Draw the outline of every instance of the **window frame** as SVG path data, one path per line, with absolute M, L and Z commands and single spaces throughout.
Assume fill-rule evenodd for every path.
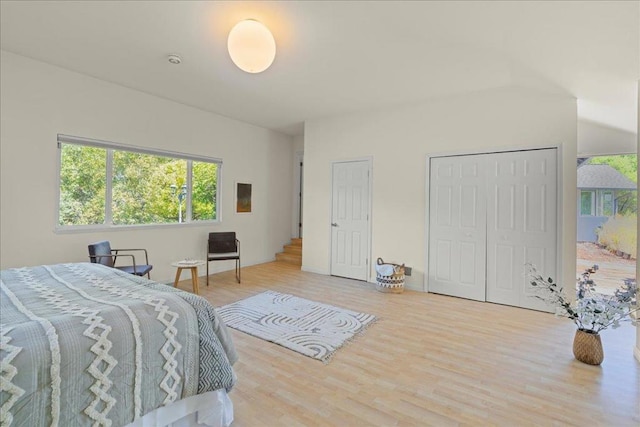
M 222 176 L 223 160 L 219 158 L 189 154 L 167 150 L 155 149 L 141 147 L 88 138 L 57 134 L 57 143 L 56 198 L 55 221 L 54 233 L 69 233 L 114 230 L 123 230 L 197 226 L 217 224 L 222 222 L 222 210 L 220 204 L 222 197 Z M 141 154 L 167 157 L 187 161 L 187 173 L 186 180 L 187 188 L 185 220 L 181 222 L 138 224 L 114 224 L 112 208 L 113 174 L 113 158 L 114 150 L 130 152 Z M 106 149 L 105 215 L 103 224 L 75 225 L 60 225 L 60 218 L 61 174 L 62 150 L 62 144 L 71 144 Z M 192 208 L 191 204 L 193 187 L 193 173 L 192 168 L 194 162 L 214 163 L 217 165 L 216 172 L 216 192 L 215 197 L 216 219 L 198 220 L 192 220 Z

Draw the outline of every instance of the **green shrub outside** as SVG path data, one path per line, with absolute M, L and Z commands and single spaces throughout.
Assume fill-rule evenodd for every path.
M 637 259 L 637 217 L 634 213 L 627 215 L 618 215 L 609 218 L 601 228 L 597 230 L 598 239 L 598 243 L 611 250 L 615 250 L 630 254 L 632 257 Z

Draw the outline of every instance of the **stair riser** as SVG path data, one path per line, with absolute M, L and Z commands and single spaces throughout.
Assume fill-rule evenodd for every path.
M 302 248 L 301 246 L 287 245 L 285 246 L 284 247 L 284 253 L 290 254 L 301 255 L 302 253 Z
M 302 265 L 302 257 L 291 254 L 282 253 L 278 253 L 277 255 L 276 253 L 276 261 L 285 262 L 296 265 Z

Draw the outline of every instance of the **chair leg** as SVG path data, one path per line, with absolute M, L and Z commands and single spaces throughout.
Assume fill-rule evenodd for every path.
M 209 262 L 207 259 L 206 264 L 206 286 L 209 286 Z
M 241 283 L 241 270 L 240 259 L 237 259 L 236 266 L 236 278 L 238 283 Z

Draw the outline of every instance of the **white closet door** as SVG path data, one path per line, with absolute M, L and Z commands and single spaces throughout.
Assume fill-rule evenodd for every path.
M 530 296 L 528 280 L 525 275 L 525 263 L 530 262 L 536 265 L 539 272 L 546 276 L 556 277 L 556 173 L 556 149 L 549 149 L 491 154 L 488 158 L 487 190 L 487 301 L 546 311 L 550 310 L 544 303 Z
M 431 158 L 430 170 L 429 255 L 428 276 L 429 292 L 439 293 L 476 300 L 485 301 L 486 220 L 486 194 L 485 169 L 486 155 Z

